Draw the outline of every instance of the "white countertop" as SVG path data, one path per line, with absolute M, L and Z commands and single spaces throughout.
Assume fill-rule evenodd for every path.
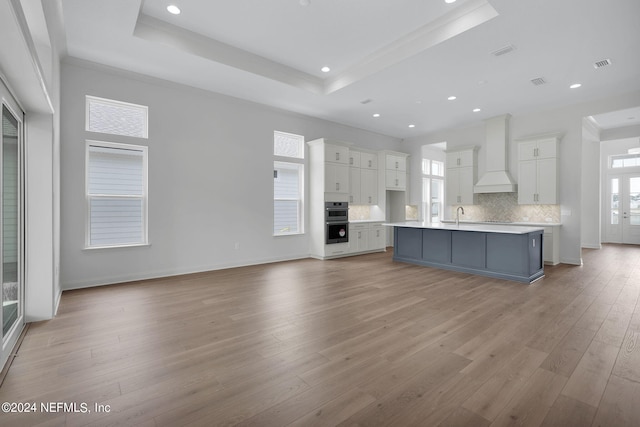
M 385 223 L 382 225 L 390 226 L 431 229 L 454 230 L 467 231 L 484 232 L 514 234 L 526 234 L 531 232 L 544 230 L 543 226 L 529 226 L 502 224 L 482 224 L 478 223 L 474 224 L 468 223 L 461 223 L 457 225 L 454 223 L 432 223 L 417 221 L 404 221 L 406 222 Z
M 540 227 L 558 227 L 562 225 L 562 223 L 552 222 L 510 222 L 490 221 L 486 221 L 460 220 L 460 224 L 474 224 L 507 225 L 525 226 Z M 455 224 L 455 220 L 444 220 L 441 222 L 451 224 Z

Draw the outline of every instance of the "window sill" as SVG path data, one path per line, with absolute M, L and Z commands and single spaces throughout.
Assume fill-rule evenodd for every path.
M 273 234 L 273 237 L 279 237 L 296 236 L 300 236 L 306 234 L 303 232 L 298 232 L 300 233 L 296 233 L 278 234 Z
M 123 245 L 101 246 L 85 246 L 82 250 L 90 251 L 106 249 L 130 248 L 143 247 L 149 247 L 152 245 L 149 243 L 143 243 L 141 244 L 129 244 Z

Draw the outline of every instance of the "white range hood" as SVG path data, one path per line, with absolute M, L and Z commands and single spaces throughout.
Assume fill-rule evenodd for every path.
M 486 143 L 484 148 L 485 156 L 485 173 L 478 181 L 474 187 L 474 193 L 492 193 L 517 192 L 517 185 L 507 170 L 509 134 L 509 122 L 511 115 L 507 114 L 485 120 L 485 127 Z

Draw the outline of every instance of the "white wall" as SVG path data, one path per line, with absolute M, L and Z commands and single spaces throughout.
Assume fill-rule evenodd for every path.
M 599 209 L 599 206 L 582 206 L 582 168 L 597 168 L 598 164 L 590 164 L 594 159 L 590 156 L 583 161 L 582 118 L 588 116 L 633 107 L 640 105 L 640 92 L 637 91 L 576 105 L 525 114 L 513 115 L 510 125 L 509 168 L 513 177 L 517 179 L 517 148 L 514 141 L 519 138 L 545 133 L 562 132 L 564 135 L 560 143 L 560 171 L 559 175 L 562 218 L 560 258 L 562 263 L 581 264 L 582 209 Z M 481 145 L 478 155 L 478 173 L 480 177 L 485 172 L 485 137 L 483 124 L 425 135 L 404 141 L 401 145 L 400 151 L 408 152 L 414 156 L 419 155 L 421 145 L 446 141 L 448 149 L 468 145 Z M 415 174 L 411 174 L 412 200 L 414 199 L 419 177 Z M 509 112 L 497 112 L 497 116 Z
M 309 255 L 308 235 L 272 237 L 273 193 L 272 185 L 273 131 L 277 130 L 304 135 L 306 140 L 327 137 L 351 142 L 358 146 L 371 149 L 397 149 L 399 140 L 334 123 L 278 110 L 248 102 L 77 60 L 70 60 L 62 64 L 61 181 L 61 282 L 66 289 L 304 257 Z M 85 250 L 84 148 L 86 138 L 145 145 L 149 146 L 149 247 Z M 84 132 L 85 94 L 149 106 L 149 140 L 135 140 Z

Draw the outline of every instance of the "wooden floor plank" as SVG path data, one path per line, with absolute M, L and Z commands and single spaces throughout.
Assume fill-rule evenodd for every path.
M 110 412 L 74 413 L 0 414 L 1 426 L 204 425 L 280 426 L 295 425 L 485 426 L 490 425 L 572 426 L 583 425 L 640 425 L 640 372 L 640 248 L 628 245 L 606 245 L 600 250 L 583 250 L 583 266 L 545 266 L 545 278 L 531 285 L 393 262 L 392 251 L 327 261 L 308 259 L 222 270 L 64 292 L 56 318 L 31 325 L 0 389 L 0 401 L 85 403 L 109 405 Z

